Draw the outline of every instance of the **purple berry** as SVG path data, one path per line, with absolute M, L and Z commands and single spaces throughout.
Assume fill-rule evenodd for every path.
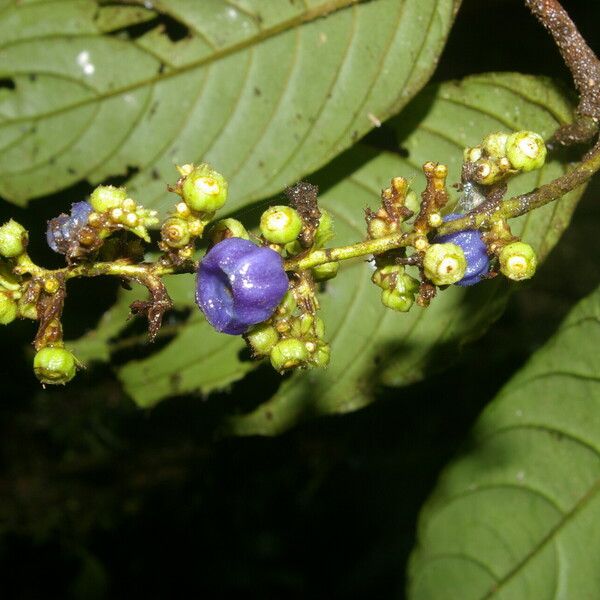
M 70 215 L 62 214 L 48 222 L 48 226 L 46 235 L 47 243 L 52 250 L 58 253 L 65 254 L 69 249 L 72 242 L 76 242 L 78 233 L 87 223 L 89 215 L 92 211 L 91 205 L 88 202 L 83 201 L 72 204 Z
M 71 205 L 71 211 L 70 215 L 71 227 L 74 228 L 80 229 L 87 224 L 89 215 L 93 211 L 92 206 L 88 202 L 84 201 L 80 201 Z
M 61 253 L 65 243 L 63 232 L 63 228 L 69 218 L 66 214 L 62 214 L 57 217 L 49 221 L 46 235 L 47 242 L 49 246 L 54 252 Z
M 455 285 L 464 286 L 470 286 L 479 283 L 484 275 L 489 271 L 489 260 L 487 252 L 487 248 L 481 237 L 480 233 L 475 230 L 464 230 L 458 232 L 442 236 L 438 236 L 435 240 L 436 243 L 452 243 L 461 247 L 467 261 L 467 268 L 464 277 Z M 455 220 L 464 216 L 464 215 L 454 213 L 444 216 L 444 222 Z
M 196 301 L 211 325 L 218 331 L 233 335 L 242 334 L 252 325 L 265 321 L 271 316 L 288 289 L 288 279 L 284 269 L 281 255 L 267 247 L 259 247 L 247 240 L 239 238 L 227 238 L 214 246 L 205 256 L 200 263 L 197 276 Z

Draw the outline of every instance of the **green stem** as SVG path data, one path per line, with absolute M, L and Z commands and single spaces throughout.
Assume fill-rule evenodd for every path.
M 53 277 L 62 277 L 66 280 L 81 277 L 113 276 L 126 278 L 143 280 L 149 278 L 158 278 L 166 275 L 182 273 L 191 273 L 195 271 L 197 265 L 192 261 L 181 266 L 177 266 L 159 261 L 155 263 L 144 263 L 132 264 L 118 261 L 112 262 L 83 263 L 52 270 L 41 267 L 32 262 L 29 255 L 25 254 L 18 258 L 17 272 L 21 274 L 29 273 L 34 277 L 46 278 Z
M 286 271 L 302 270 L 307 269 L 330 262 L 334 262 L 364 256 L 383 253 L 390 250 L 413 245 L 415 241 L 418 237 L 423 237 L 413 233 L 397 233 L 385 237 L 363 241 L 352 245 L 343 246 L 325 249 L 317 249 L 303 255 L 284 261 Z
M 600 169 L 600 141 L 586 157 L 571 170 L 553 181 L 529 193 L 504 200 L 490 211 L 475 212 L 458 219 L 443 224 L 435 231 L 439 235 L 445 235 L 467 229 L 483 229 L 489 227 L 494 221 L 518 217 L 558 199 L 586 182 Z M 178 267 L 166 262 L 132 264 L 118 262 L 83 263 L 54 270 L 47 270 L 34 264 L 26 254 L 19 258 L 17 269 L 20 274 L 28 273 L 35 277 L 63 276 L 65 280 L 79 277 L 114 276 L 143 281 L 159 278 L 166 275 L 195 272 L 197 265 L 193 260 Z M 327 263 L 380 254 L 391 250 L 414 245 L 417 240 L 424 237 L 414 233 L 397 233 L 377 239 L 370 239 L 354 244 L 324 249 L 316 249 L 286 260 L 284 264 L 286 271 L 294 271 L 303 270 Z
M 600 142 L 598 142 L 585 158 L 570 171 L 558 178 L 528 193 L 504 200 L 499 205 L 489 212 L 471 213 L 460 219 L 445 223 L 437 230 L 438 234 L 445 235 L 467 229 L 478 229 L 487 227 L 495 220 L 516 218 L 556 200 L 585 183 L 600 169 Z
M 443 224 L 435 231 L 439 235 L 445 235 L 467 229 L 480 229 L 488 227 L 495 221 L 518 217 L 558 199 L 588 181 L 600 168 L 600 141 L 587 156 L 569 172 L 547 184 L 531 192 L 505 200 L 488 212 L 470 213 L 461 218 Z M 413 246 L 418 234 L 410 234 L 397 234 L 340 247 L 314 250 L 304 255 L 285 261 L 286 271 L 308 269 L 325 263 L 381 253 L 402 247 Z

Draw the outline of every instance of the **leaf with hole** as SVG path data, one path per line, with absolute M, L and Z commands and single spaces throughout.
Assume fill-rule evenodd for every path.
M 496 597 L 505 599 L 600 598 L 600 424 L 600 293 L 599 289 L 575 307 L 554 336 L 501 391 L 477 421 L 467 449 L 444 471 L 433 494 L 421 514 L 416 548 L 410 563 L 409 597 L 413 600 L 472 600 Z
M 151 3 L 133 2 L 134 6 L 106 5 L 98 0 L 42 0 L 5 3 L 0 9 L 0 195 L 18 204 L 59 190 L 85 178 L 94 185 L 116 175 L 127 180 L 132 194 L 151 208 L 166 209 L 172 202 L 164 183 L 176 179 L 174 164 L 209 161 L 230 180 L 231 208 L 276 192 L 329 161 L 375 125 L 403 107 L 430 77 L 460 1 L 456 0 L 325 0 L 265 2 L 261 0 L 157 0 Z

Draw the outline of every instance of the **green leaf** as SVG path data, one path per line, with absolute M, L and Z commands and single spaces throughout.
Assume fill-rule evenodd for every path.
M 499 278 L 467 290 L 454 287 L 440 293 L 427 310 L 414 307 L 409 314 L 398 314 L 382 308 L 378 289 L 370 283 L 370 267 L 366 262 L 357 261 L 343 266 L 337 278 L 328 283 L 322 301 L 327 338 L 332 341 L 332 363 L 328 370 L 302 372 L 284 381 L 275 395 L 253 412 L 236 416 L 226 424 L 227 431 L 238 434 L 275 434 L 312 415 L 355 410 L 370 401 L 377 384 L 404 385 L 421 379 L 431 369 L 449 365 L 458 345 L 478 335 L 501 313 L 510 285 Z M 337 181 L 321 197 L 322 205 L 334 214 L 337 230 L 335 245 L 364 238 L 363 208 L 377 205 L 379 192 L 395 174 L 412 178 L 415 189 L 421 190 L 425 180 L 418 166 L 430 159 L 450 164 L 451 180 L 458 181 L 463 145 L 476 143 L 489 131 L 529 127 L 547 136 L 560 124 L 570 120 L 570 107 L 549 81 L 518 74 L 483 75 L 425 90 L 390 126 L 409 156 L 403 159 L 399 153 L 381 152 L 361 143 L 313 178 L 322 184 Z M 206 361 L 204 338 L 209 335 L 211 357 L 220 345 L 206 324 L 196 317 L 182 328 L 183 334 L 150 358 L 129 363 L 120 373 L 127 391 L 140 406 L 149 406 L 170 395 L 169 379 L 175 373 L 184 374 L 178 393 L 216 389 L 213 372 L 227 371 L 227 377 L 220 377 L 216 383 L 230 383 L 251 369 L 251 363 L 232 357 L 234 353 L 230 336 L 217 336 L 232 362 L 227 365 L 223 354 L 218 361 Z M 573 194 L 514 223 L 515 230 L 536 247 L 541 258 L 545 257 L 566 226 L 579 194 Z M 552 161 L 542 171 L 521 176 L 510 186 L 513 193 L 526 191 L 561 174 L 565 167 Z M 192 284 L 187 291 L 191 298 Z
M 129 190 L 149 207 L 165 209 L 174 201 L 166 192 L 165 182 L 176 180 L 174 164 L 207 161 L 228 177 L 234 207 L 273 193 L 326 163 L 374 126 L 402 108 L 431 76 L 460 0 L 296 0 L 272 2 L 261 0 L 157 0 L 151 3 L 132 2 L 138 6 L 106 6 L 99 0 L 15 0 L 0 4 L 0 77 L 14 84 L 0 88 L 0 195 L 18 204 L 61 189 L 84 178 L 95 184 L 115 175 L 129 175 Z
M 502 390 L 476 423 L 468 450 L 445 470 L 434 493 L 421 514 L 417 546 L 410 564 L 409 597 L 415 600 L 471 600 L 495 597 L 505 599 L 600 598 L 600 354 L 600 292 L 600 288 L 574 308 L 556 334 Z

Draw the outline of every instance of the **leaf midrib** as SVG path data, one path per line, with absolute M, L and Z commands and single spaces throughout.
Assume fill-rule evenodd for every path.
M 210 64 L 263 42 L 280 34 L 358 4 L 363 4 L 367 0 L 327 0 L 320 5 L 301 13 L 290 19 L 283 21 L 252 36 L 230 46 L 217 51 L 208 56 L 149 78 L 124 86 L 103 92 L 97 96 L 84 99 L 47 112 L 32 116 L 19 117 L 3 124 L 9 125 L 48 118 L 97 102 L 155 84 Z M 42 36 L 25 40 L 19 40 L 1 47 L 0 50 L 16 45 L 28 43 L 34 40 L 53 40 L 51 39 L 102 37 L 100 34 L 96 35 L 87 34 L 85 35 L 58 35 Z
M 600 490 L 600 478 L 598 478 L 586 494 L 580 498 L 576 504 L 567 512 L 564 512 L 556 524 L 536 545 L 532 550 L 525 555 L 519 563 L 518 563 L 499 580 L 488 593 L 481 597 L 481 600 L 485 600 L 493 597 L 506 584 L 514 577 L 553 540 L 556 535 L 576 516 L 581 512 Z

